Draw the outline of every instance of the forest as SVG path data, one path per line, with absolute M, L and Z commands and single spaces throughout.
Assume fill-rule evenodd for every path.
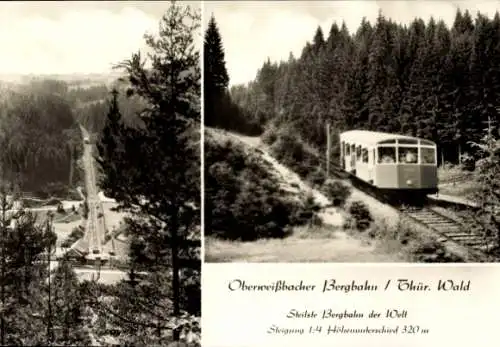
M 435 141 L 439 147 L 438 163 L 445 171 L 451 164 L 457 171 L 467 170 L 474 171 L 474 186 L 468 197 L 479 205 L 479 211 L 473 211 L 472 225 L 479 228 L 486 238 L 495 240 L 495 254 L 500 248 L 500 227 L 498 182 L 500 150 L 498 127 L 500 105 L 497 101 L 500 95 L 500 16 L 498 12 L 491 18 L 479 13 L 474 19 L 468 11 L 457 10 L 454 21 L 450 27 L 440 20 L 416 18 L 406 26 L 387 18 L 380 11 L 374 24 L 363 18 L 356 32 L 350 34 L 345 23 L 333 23 L 327 35 L 320 26 L 311 34 L 312 42 L 305 42 L 299 58 L 290 53 L 288 59 L 277 62 L 266 59 L 253 80 L 244 85 L 229 86 L 230 77 L 226 69 L 223 41 L 214 16 L 209 20 L 204 43 L 204 78 L 205 126 L 259 137 L 273 156 L 313 186 L 324 184 L 326 177 L 322 158 L 326 148 L 326 125 L 330 124 L 332 131 L 332 162 L 336 163 L 338 133 L 348 130 L 361 129 L 412 135 Z M 237 221 L 237 230 L 242 230 L 251 218 L 241 214 L 241 205 L 249 212 L 256 200 L 267 201 L 264 197 L 283 195 L 271 189 L 264 174 L 254 171 L 259 178 L 248 179 L 239 172 L 252 166 L 241 158 L 248 156 L 231 143 L 220 144 L 206 135 L 205 156 L 206 205 L 214 208 L 210 211 L 205 210 L 206 217 L 205 234 L 228 239 L 244 239 L 248 235 L 233 235 L 222 227 L 224 219 Z M 281 220 L 272 208 L 267 208 L 262 221 L 244 233 L 268 237 L 270 229 L 275 236 L 282 237 L 293 219 Z M 329 196 L 345 196 L 337 186 Z M 277 226 L 266 223 L 267 219 L 280 221 Z M 251 188 L 263 194 L 245 193 Z
M 322 151 L 326 145 L 325 125 L 329 121 L 335 132 L 354 129 L 364 129 L 412 135 L 436 141 L 440 150 L 439 162 L 457 163 L 468 156 L 478 156 L 477 152 L 470 142 L 478 142 L 484 135 L 489 121 L 498 120 L 498 101 L 500 94 L 500 16 L 497 12 L 492 19 L 480 14 L 474 19 L 469 12 L 457 10 L 453 25 L 449 27 L 443 22 L 431 18 L 426 22 L 418 17 L 408 25 L 399 24 L 379 14 L 375 24 L 363 19 L 356 33 L 349 33 L 345 23 L 333 23 L 327 35 L 318 27 L 311 42 L 305 43 L 301 55 L 295 58 L 291 52 L 288 60 L 278 62 L 264 61 L 254 80 L 245 85 L 233 86 L 230 90 L 231 99 L 241 108 L 240 117 L 266 127 L 283 127 Z M 241 126 L 239 130 L 247 133 L 254 131 Z
M 4 180 L 17 181 L 22 192 L 43 198 L 54 196 L 62 198 L 75 195 L 74 188 L 82 185 L 83 173 L 79 164 L 79 160 L 82 154 L 82 136 L 79 126 L 81 124 L 92 133 L 100 133 L 104 127 L 112 88 L 116 86 L 120 91 L 125 90 L 126 85 L 117 81 L 111 85 L 100 84 L 86 87 L 70 88 L 70 83 L 60 80 L 33 78 L 30 82 L 14 87 L 4 88 L 0 101 L 0 144 L 3 149 L 1 156 Z M 137 97 L 127 98 L 124 91 L 118 95 L 125 121 L 134 120 L 134 114 L 144 106 Z
M 155 52 L 147 57 L 152 67 L 145 68 L 146 59 L 140 52 L 131 54 L 130 59 L 116 63 L 124 78 L 109 85 L 99 84 L 85 88 L 70 88 L 68 82 L 41 78 L 7 90 L 2 96 L 3 107 L 0 122 L 4 151 L 1 156 L 4 181 L 0 183 L 0 345 L 5 346 L 182 346 L 199 347 L 201 299 L 200 165 L 201 71 L 198 52 L 194 43 L 202 19 L 199 11 L 188 6 L 172 3 L 160 19 L 160 33 L 145 35 L 146 44 Z M 79 125 L 89 129 L 95 149 L 94 154 L 100 174 L 98 185 L 105 195 L 116 200 L 116 209 L 127 213 L 123 221 L 128 259 L 110 267 L 100 260 L 87 262 L 83 269 L 66 253 L 55 258 L 56 239 L 52 213 L 43 222 L 24 208 L 14 209 L 14 201 L 9 197 L 17 193 L 11 179 L 17 179 L 24 190 L 41 185 L 60 184 L 67 188 L 78 181 L 69 182 L 70 162 L 81 156 L 82 136 Z

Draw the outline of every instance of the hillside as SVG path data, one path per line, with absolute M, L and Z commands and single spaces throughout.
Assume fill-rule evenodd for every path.
M 302 206 L 306 196 L 312 196 L 317 209 L 316 216 L 323 222 L 318 225 L 311 224 L 309 220 L 304 223 L 290 223 L 291 232 L 281 237 L 266 237 L 250 241 L 230 240 L 210 235 L 210 231 L 206 231 L 205 246 L 206 261 L 234 261 L 285 262 L 324 261 L 347 262 L 357 261 L 362 262 L 393 262 L 404 261 L 400 254 L 389 253 L 378 247 L 376 242 L 367 242 L 349 234 L 343 228 L 346 215 L 342 209 L 337 207 L 331 207 L 331 203 L 325 195 L 317 189 L 313 188 L 296 174 L 278 161 L 268 150 L 258 137 L 243 136 L 221 130 L 206 128 L 205 140 L 208 145 L 205 150 L 206 155 L 205 164 L 209 171 L 215 166 L 228 165 L 228 161 L 215 163 L 210 161 L 211 142 L 230 144 L 236 148 L 241 148 L 247 157 L 258 158 L 261 167 L 274 178 L 279 187 L 279 197 L 290 201 L 295 201 L 295 206 Z M 214 198 L 206 194 L 213 194 L 218 188 L 211 186 L 206 186 L 205 202 Z M 263 185 L 263 178 L 251 182 L 256 185 Z M 244 208 L 253 209 L 248 201 Z M 206 184 L 210 185 L 210 174 Z M 210 230 L 210 225 L 206 225 L 206 229 Z M 211 217 L 205 220 L 212 221 Z M 245 183 L 250 185 L 249 180 Z

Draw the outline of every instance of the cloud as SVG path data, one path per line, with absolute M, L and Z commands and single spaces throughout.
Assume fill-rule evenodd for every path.
M 256 73 L 268 56 L 273 61 L 286 60 L 290 52 L 299 57 L 306 42 L 312 40 L 317 27 L 321 26 L 326 38 L 332 24 L 336 22 L 339 26 L 343 21 L 351 33 L 356 31 L 363 17 L 374 23 L 380 10 L 388 18 L 400 23 L 409 24 L 417 16 L 427 21 L 432 16 L 437 20 L 442 19 L 448 26 L 453 23 L 457 8 L 468 9 L 474 17 L 477 11 L 492 17 L 496 10 L 500 8 L 500 1 L 330 1 L 278 1 L 274 2 L 262 1 L 244 1 L 234 2 L 212 1 L 204 3 L 204 20 L 205 26 L 213 12 L 221 34 L 225 51 L 226 64 L 230 78 L 230 85 L 245 83 L 255 78 Z

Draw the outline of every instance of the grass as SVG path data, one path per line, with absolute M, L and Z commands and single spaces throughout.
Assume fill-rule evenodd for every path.
M 447 182 L 450 178 L 453 178 L 459 176 L 468 176 L 472 177 L 474 175 L 471 172 L 462 170 L 459 166 L 452 166 L 446 165 L 446 166 L 438 168 L 438 175 L 439 181 L 444 183 L 439 185 L 439 194 L 454 196 L 466 198 L 470 197 L 473 193 L 477 191 L 477 183 L 471 179 L 467 179 L 462 181 L 458 181 L 453 183 Z
M 294 228 L 292 235 L 283 239 L 262 239 L 250 242 L 230 241 L 220 240 L 213 237 L 205 237 L 205 262 L 211 262 L 362 262 L 393 262 L 404 261 L 397 256 L 376 248 L 373 243 L 351 237 L 344 232 L 341 227 L 321 226 L 313 226 L 311 227 L 298 227 Z
M 478 186 L 476 182 L 470 181 L 462 181 L 462 182 L 440 185 L 439 188 L 439 193 L 441 194 L 454 196 L 467 198 L 471 196 L 478 190 Z

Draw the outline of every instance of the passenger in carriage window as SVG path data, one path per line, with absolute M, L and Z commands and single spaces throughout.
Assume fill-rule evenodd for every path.
M 382 157 L 382 163 L 394 163 L 395 161 L 394 157 L 393 157 L 390 155 L 387 154 Z
M 395 163 L 396 161 L 396 151 L 394 147 L 379 147 L 378 149 L 378 153 L 379 163 L 387 164 L 390 163 Z
M 406 153 L 406 155 L 405 159 L 406 163 L 416 163 L 417 161 L 416 155 L 412 152 L 411 153 L 410 151 Z
M 400 155 L 399 160 L 401 163 L 410 164 L 417 163 L 417 150 L 412 148 L 401 148 L 399 149 Z

